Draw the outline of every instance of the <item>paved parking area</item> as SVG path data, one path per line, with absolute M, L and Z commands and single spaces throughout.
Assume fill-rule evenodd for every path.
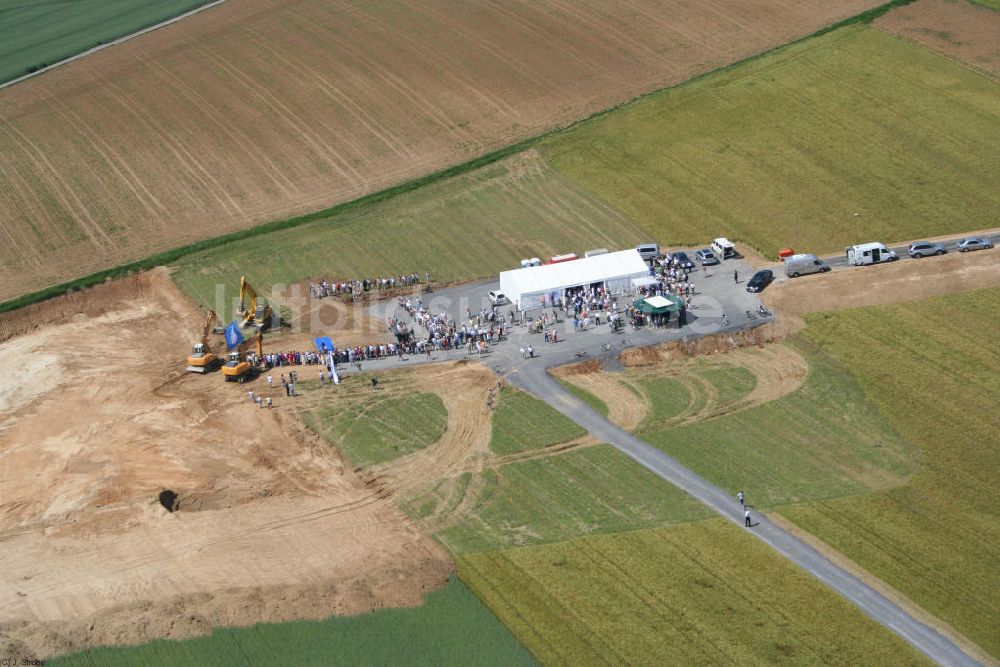
M 676 315 L 667 326 L 660 328 L 648 326 L 634 328 L 627 324 L 622 332 L 612 333 L 607 322 L 584 331 L 574 331 L 571 321 L 564 319 L 556 325 L 560 342 L 547 344 L 542 335 L 529 333 L 526 324 L 515 326 L 508 338 L 494 345 L 484 361 L 500 373 L 506 372 L 522 360 L 519 349 L 530 345 L 536 353 L 536 363 L 548 366 L 575 361 L 584 358 L 613 355 L 628 347 L 646 346 L 673 340 L 694 338 L 698 336 L 745 329 L 771 320 L 774 316 L 765 317 L 758 314 L 760 302 L 756 295 L 746 292 L 746 282 L 755 271 L 743 258 L 728 260 L 706 271 L 698 270 L 691 274 L 695 289 L 685 327 L 678 327 Z M 444 311 L 459 325 L 468 321 L 468 315 L 492 307 L 487 293 L 500 287 L 497 279 L 435 289 L 420 296 L 423 306 L 434 314 Z M 467 353 L 463 350 L 433 353 L 430 358 L 393 359 L 365 362 L 368 369 L 385 368 L 436 360 L 464 358 Z M 383 322 L 392 315 L 412 324 L 411 318 L 394 299 L 369 306 L 369 314 Z M 634 295 L 617 297 L 621 308 L 630 305 Z M 427 331 L 417 324 L 415 331 L 418 338 L 426 338 Z M 500 312 L 506 315 L 514 309 L 509 303 L 501 307 Z M 543 310 L 529 311 L 528 316 L 539 316 Z M 605 350 L 606 344 L 611 346 L 611 352 Z M 551 316 L 554 310 L 546 309 Z

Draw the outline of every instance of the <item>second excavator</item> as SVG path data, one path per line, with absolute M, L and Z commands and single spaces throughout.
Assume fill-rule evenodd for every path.
M 263 357 L 263 334 L 259 332 L 254 336 L 245 340 L 228 353 L 228 360 L 222 367 L 222 373 L 226 382 L 234 381 L 242 383 L 256 376 L 258 370 L 257 365 Z M 256 343 L 256 364 L 247 359 L 247 351 Z
M 270 325 L 273 312 L 270 305 L 257 306 L 257 293 L 243 275 L 240 281 L 240 303 L 238 313 L 238 317 L 242 318 L 240 326 L 244 328 L 252 325 L 259 330 L 266 330 Z

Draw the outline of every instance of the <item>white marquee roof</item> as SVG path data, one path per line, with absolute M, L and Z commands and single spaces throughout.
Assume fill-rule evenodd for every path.
M 510 299 L 517 300 L 526 294 L 545 293 L 571 287 L 587 285 L 612 279 L 631 278 L 648 275 L 648 267 L 636 250 L 632 249 L 559 263 L 500 272 L 500 287 Z

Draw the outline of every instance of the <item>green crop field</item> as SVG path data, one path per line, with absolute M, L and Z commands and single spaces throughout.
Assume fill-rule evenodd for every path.
M 609 411 L 607 403 L 591 392 L 576 385 L 562 378 L 559 383 L 569 392 L 574 396 L 586 404 L 597 413 L 607 418 Z
M 346 376 L 338 388 L 336 401 L 311 401 L 309 406 L 300 410 L 299 415 L 307 427 L 336 447 L 344 454 L 352 466 L 366 466 L 391 460 L 429 446 L 441 438 L 447 426 L 448 416 L 445 406 L 436 394 L 424 392 L 407 392 L 396 375 L 391 375 L 382 381 L 382 391 L 372 391 L 363 376 Z M 304 396 L 309 397 L 308 389 Z
M 738 366 L 720 367 L 715 366 L 690 369 L 682 373 L 673 373 L 665 377 L 661 374 L 637 372 L 631 374 L 635 381 L 631 386 L 638 387 L 649 402 L 650 410 L 638 430 L 646 431 L 696 418 L 700 414 L 715 414 L 727 412 L 737 407 L 756 385 L 756 377 L 746 369 Z
M 210 0 L 74 0 L 70 2 L 63 0 L 0 0 L 0 82 L 11 80 L 45 65 L 54 63 L 98 45 L 174 17 L 206 3 Z
M 521 391 L 508 388 L 504 388 L 501 392 L 499 405 L 493 417 L 490 447 L 495 454 L 503 455 L 543 448 L 572 440 L 585 435 L 585 430 L 541 401 Z
M 100 648 L 49 660 L 45 663 L 62 667 L 162 666 L 310 665 L 469 665 L 473 664 L 534 665 L 531 657 L 510 633 L 461 582 L 454 580 L 444 588 L 427 595 L 421 608 L 380 609 L 371 614 L 278 624 L 260 624 L 252 627 L 216 629 L 211 635 L 183 641 L 162 640 L 135 647 Z
M 804 335 L 841 360 L 858 378 L 869 400 L 878 407 L 887 423 L 919 447 L 923 465 L 907 485 L 872 494 L 782 509 L 781 513 L 825 541 L 969 637 L 996 658 L 1000 658 L 1000 634 L 996 620 L 1000 615 L 1000 572 L 1000 491 L 995 480 L 1000 461 L 1000 354 L 996 332 L 1000 326 L 1000 288 L 963 293 L 904 305 L 877 307 L 808 316 Z
M 592 536 L 558 544 L 459 556 L 460 576 L 486 605 L 508 625 L 541 663 L 564 665 L 621 664 L 691 665 L 700 664 L 752 665 L 757 664 L 927 664 L 926 660 L 902 640 L 866 617 L 862 612 L 749 535 L 720 518 L 706 521 L 614 535 Z
M 495 471 L 487 471 L 488 481 L 466 517 L 456 517 L 458 524 L 438 532 L 437 538 L 453 552 L 457 553 L 559 541 L 587 534 L 615 532 L 681 521 L 691 521 L 704 518 L 710 514 L 708 509 L 606 444 L 508 464 Z M 419 507 L 425 499 L 416 499 L 412 506 Z
M 705 409 L 705 387 L 683 378 L 637 380 L 637 385 L 649 394 L 653 411 L 640 427 L 639 435 L 702 475 L 734 493 L 745 488 L 753 505 L 763 508 L 804 501 L 837 497 L 900 485 L 917 469 L 919 456 L 913 445 L 889 426 L 876 408 L 867 401 L 860 385 L 841 363 L 806 340 L 792 343 L 809 361 L 810 371 L 805 383 L 797 390 L 772 402 L 725 414 L 727 402 L 712 408 L 708 415 L 721 411 L 723 415 L 676 426 L 677 414 L 688 415 Z M 733 386 L 710 397 L 714 401 L 724 398 L 734 405 L 753 385 L 747 374 L 714 368 L 697 374 L 723 384 L 723 378 L 731 378 Z M 675 386 L 670 392 L 651 391 L 669 382 Z M 664 372 L 674 372 L 671 365 L 663 365 Z M 663 404 L 664 415 L 657 412 Z
M 993 227 L 1000 216 L 1000 122 L 1000 88 L 998 82 L 927 49 L 863 25 L 845 28 L 667 91 L 545 141 L 540 149 L 551 164 L 640 223 L 663 244 L 702 244 L 721 234 L 744 242 L 771 257 L 786 245 L 803 251 L 838 252 L 851 243 L 880 239 L 886 242 Z
M 180 287 L 202 305 L 215 303 L 216 285 L 224 285 L 230 297 L 236 295 L 241 274 L 265 294 L 272 285 L 295 282 L 310 276 L 347 279 L 368 275 L 395 275 L 402 273 L 431 271 L 435 281 L 447 281 L 495 275 L 498 271 L 518 266 L 521 257 L 545 257 L 586 247 L 627 247 L 641 241 L 643 233 L 625 216 L 545 165 L 532 150 L 465 174 L 433 184 L 393 198 L 289 229 L 232 243 L 184 257 L 177 262 L 174 278 Z
M 770 402 L 703 419 L 696 418 L 725 392 L 710 395 L 706 383 L 692 382 L 691 375 L 707 378 L 695 360 L 689 373 L 678 372 L 677 364 L 630 370 L 631 383 L 649 396 L 652 410 L 638 430 L 641 436 L 722 487 L 746 490 L 752 505 L 777 511 L 835 548 L 995 655 L 1000 655 L 995 619 L 1000 610 L 993 591 L 1000 589 L 995 563 L 1000 556 L 1000 499 L 993 477 L 1000 463 L 998 401 L 1000 394 L 1000 352 L 994 342 L 1000 308 L 1000 290 L 992 289 L 947 296 L 911 304 L 808 315 L 805 334 L 786 343 L 808 360 L 809 374 L 801 388 Z M 728 377 L 734 384 L 727 393 L 737 406 L 749 385 L 746 378 L 726 373 L 716 374 L 717 391 Z

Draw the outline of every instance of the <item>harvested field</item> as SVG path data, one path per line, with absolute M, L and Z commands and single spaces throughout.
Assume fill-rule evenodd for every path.
M 732 0 L 608 3 L 510 0 L 501 3 L 467 2 L 443 9 L 413 0 L 395 3 L 245 0 L 229 3 L 12 87 L 0 96 L 0 300 L 182 244 L 338 203 L 457 163 L 793 39 L 879 4 L 874 0 L 790 2 L 782 0 Z
M 635 220 L 652 236 L 678 245 L 699 244 L 722 234 L 774 259 L 782 246 L 806 252 L 838 252 L 863 238 L 888 242 L 994 227 L 1000 213 L 1000 154 L 992 148 L 1000 142 L 1000 99 L 996 80 L 912 43 L 865 25 L 843 28 L 678 88 L 657 93 L 630 107 L 544 141 L 539 148 L 550 164 Z
M 967 0 L 919 0 L 913 3 L 897 8 L 875 21 L 874 25 L 885 31 L 922 45 L 1000 78 L 1000 12 L 986 7 L 978 6 Z
M 237 625 L 363 612 L 377 607 L 420 604 L 425 592 L 443 585 L 453 568 L 441 548 L 420 533 L 390 501 L 347 470 L 335 452 L 304 429 L 275 392 L 276 409 L 258 410 L 246 399 L 247 386 L 226 385 L 220 375 L 199 376 L 184 373 L 182 357 L 202 318 L 159 270 L 42 304 L 6 319 L 0 359 L 20 380 L 0 396 L 0 569 L 0 639 L 17 654 L 44 656 L 97 644 L 142 642 L 159 637 L 184 637 L 206 632 L 214 625 Z M 176 492 L 179 508 L 171 514 L 160 502 L 164 490 Z

